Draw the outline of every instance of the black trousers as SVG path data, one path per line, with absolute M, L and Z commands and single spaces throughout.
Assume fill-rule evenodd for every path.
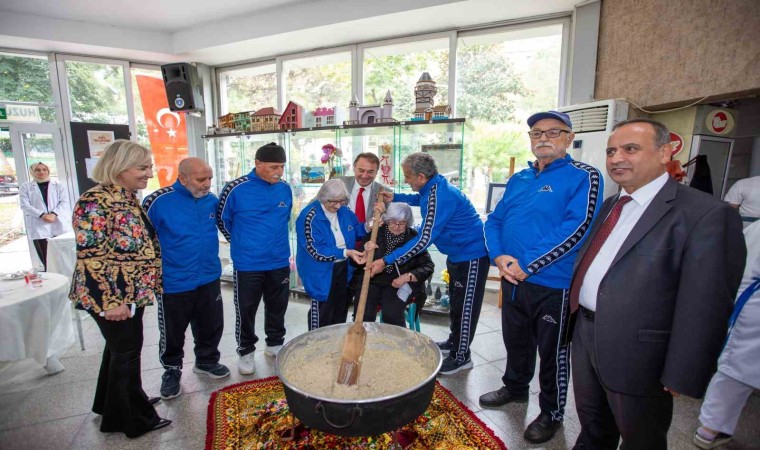
M 348 262 L 344 260 L 340 262 L 334 263 L 333 268 L 330 289 L 327 300 L 323 302 L 313 299 L 308 314 L 307 321 L 309 330 L 346 322 L 345 311 L 347 310 L 346 303 L 348 301 L 347 274 Z
M 367 299 L 365 311 L 363 319 L 366 322 L 372 322 L 376 321 L 378 306 L 382 313 L 382 319 L 384 323 L 406 327 L 405 314 L 406 303 L 398 298 L 397 293 L 398 290 L 391 285 L 386 285 L 382 286 L 370 283 Z
M 153 406 L 149 404 L 148 397 L 142 389 L 141 374 L 141 351 L 143 343 L 143 329 L 142 318 L 145 308 L 137 308 L 134 317 L 123 321 L 108 321 L 96 314 L 91 313 L 106 342 L 104 350 L 92 409 L 94 413 L 102 415 L 101 432 L 123 432 L 130 438 L 137 437 L 149 431 L 160 419 Z
M 450 356 L 459 362 L 463 362 L 470 357 L 470 345 L 474 337 L 481 309 L 490 262 L 487 256 L 476 259 L 452 264 L 447 258 L 446 266 L 449 274 L 450 316 L 450 332 L 448 340 L 454 345 L 454 350 L 450 351 Z
M 184 353 L 185 333 L 189 324 L 194 338 L 195 364 L 213 364 L 218 363 L 220 356 L 218 346 L 222 336 L 224 323 L 222 298 L 219 279 L 190 291 L 176 293 L 164 294 L 158 298 L 158 320 L 160 332 L 159 351 L 159 359 L 164 369 L 174 369 L 181 370 Z
M 614 392 L 604 387 L 599 380 L 594 343 L 594 321 L 578 314 L 572 341 L 573 373 L 574 392 L 577 411 L 581 425 L 581 432 L 573 449 L 606 450 L 618 449 L 618 442 L 622 436 L 621 450 L 667 450 L 667 434 L 672 420 L 673 404 L 672 396 L 666 392 L 657 397 L 643 397 Z
M 283 344 L 286 331 L 284 319 L 288 304 L 290 268 L 286 267 L 265 271 L 234 271 L 234 302 L 236 309 L 236 339 L 238 344 L 237 353 L 241 356 L 254 352 L 258 338 L 255 333 L 255 318 L 258 307 L 263 297 L 265 313 L 264 326 L 266 337 L 265 341 L 268 346 L 278 346 Z
M 36 252 L 42 263 L 46 271 L 47 264 L 46 259 L 47 261 L 47 251 L 48 243 L 47 239 L 36 239 L 32 241 Z
M 527 394 L 530 382 L 534 376 L 537 350 L 540 357 L 539 378 L 540 386 L 539 405 L 542 412 L 550 414 L 555 421 L 561 421 L 564 415 L 569 377 L 569 352 L 567 346 L 562 344 L 561 339 L 567 326 L 569 302 L 569 290 L 551 288 L 527 282 L 523 282 L 516 286 L 502 279 L 502 331 L 507 354 L 507 360 L 505 374 L 502 379 L 505 386 L 517 395 Z

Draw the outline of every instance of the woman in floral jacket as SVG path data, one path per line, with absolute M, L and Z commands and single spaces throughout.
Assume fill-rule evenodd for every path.
M 155 232 L 141 207 L 136 191 L 146 188 L 148 179 L 153 177 L 150 151 L 139 145 L 125 140 L 118 140 L 107 147 L 94 168 L 93 178 L 100 183 L 82 195 L 74 208 L 73 223 L 77 244 L 77 260 L 69 297 L 78 308 L 88 311 L 95 321 L 106 341 L 92 411 L 103 416 L 101 432 L 124 432 L 130 439 L 168 425 L 172 422 L 159 417 L 152 405 L 160 399 L 147 397 L 141 386 L 141 352 L 143 341 L 143 329 L 142 318 L 145 306 L 152 304 L 161 292 L 161 266 L 160 249 Z

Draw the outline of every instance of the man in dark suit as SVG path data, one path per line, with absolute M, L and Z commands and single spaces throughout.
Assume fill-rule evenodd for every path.
M 349 201 L 348 206 L 350 210 L 354 212 L 361 223 L 363 223 L 371 219 L 373 211 L 373 206 L 377 200 L 377 194 L 385 189 L 382 184 L 374 181 L 378 173 L 380 162 L 378 157 L 372 153 L 365 152 L 357 155 L 353 163 L 354 176 L 344 176 L 339 178 L 345 185 L 349 194 Z
M 682 394 L 697 398 L 703 395 L 713 372 L 726 334 L 727 323 L 742 274 L 746 254 L 740 217 L 730 206 L 694 189 L 683 186 L 670 179 L 665 169 L 671 155 L 669 132 L 661 123 L 646 119 L 634 119 L 617 124 L 608 141 L 606 166 L 610 177 L 622 187 L 620 194 L 607 199 L 594 226 L 577 259 L 571 291 L 571 311 L 578 310 L 572 339 L 573 379 L 576 406 L 582 428 L 575 449 L 617 449 L 621 436 L 624 449 L 654 450 L 667 448 L 667 434 L 672 418 L 673 398 Z
M 345 176 L 338 178 L 344 183 L 349 194 L 348 207 L 357 217 L 359 221 L 363 225 L 372 218 L 374 205 L 377 200 L 378 193 L 388 189 L 380 183 L 374 181 L 379 171 L 380 161 L 377 155 L 367 152 L 356 155 L 353 164 L 354 176 Z M 354 299 L 358 292 L 357 286 L 360 285 L 363 271 L 354 271 L 353 279 L 349 282 L 346 305 L 343 317 L 347 318 L 350 305 L 355 304 Z M 356 241 L 356 248 L 362 247 L 361 241 Z

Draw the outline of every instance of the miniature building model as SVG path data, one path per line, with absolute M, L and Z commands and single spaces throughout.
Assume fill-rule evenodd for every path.
M 265 108 L 261 108 L 251 115 L 251 124 L 250 131 L 270 131 L 279 129 L 279 121 L 281 117 L 280 113 L 273 107 L 267 107 Z
M 243 112 L 233 113 L 233 130 L 241 132 L 250 131 L 251 123 L 251 115 L 254 111 L 245 111 Z
M 235 128 L 234 125 L 234 116 L 231 112 L 222 116 L 218 117 L 218 126 L 221 130 L 221 128 L 226 128 L 231 130 Z
M 281 130 L 288 130 L 302 128 L 304 127 L 303 107 L 292 101 L 290 101 L 287 105 L 278 123 Z
M 364 105 L 360 106 L 356 95 L 349 104 L 349 119 L 344 121 L 344 125 L 368 124 L 379 123 L 394 123 L 397 121 L 392 117 L 393 107 L 393 103 L 390 90 L 388 90 L 382 106 L 376 105 L 366 106 Z
M 450 118 L 451 110 L 450 106 L 446 105 L 434 106 L 434 99 L 437 92 L 436 83 L 432 79 L 428 72 L 423 72 L 415 87 L 415 97 L 416 107 L 412 121 L 425 121 Z
M 342 122 L 344 117 L 344 109 L 334 106 L 336 107 L 317 107 L 311 114 L 310 126 L 315 127 L 335 126 Z

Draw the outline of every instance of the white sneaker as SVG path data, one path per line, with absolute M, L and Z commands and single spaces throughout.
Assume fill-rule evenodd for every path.
M 255 371 L 255 367 L 254 352 L 244 355 L 239 358 L 238 367 L 240 374 L 247 375 L 253 374 Z
M 273 346 L 269 346 L 267 345 L 265 352 L 265 354 L 269 356 L 276 357 L 281 349 L 282 345 Z

